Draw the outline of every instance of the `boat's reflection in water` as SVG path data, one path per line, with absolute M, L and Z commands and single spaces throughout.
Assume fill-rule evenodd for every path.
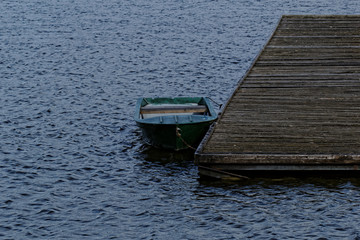
M 184 150 L 178 151 L 162 149 L 157 148 L 149 146 L 144 146 L 142 150 L 140 152 L 144 160 L 151 162 L 162 163 L 162 164 L 171 163 L 177 163 L 192 164 L 194 160 L 194 151 L 192 150 Z

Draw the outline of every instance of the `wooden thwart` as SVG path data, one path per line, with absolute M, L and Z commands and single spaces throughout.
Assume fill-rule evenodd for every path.
M 172 113 L 205 113 L 207 110 L 206 106 L 202 105 L 186 106 L 179 106 L 173 105 L 175 106 L 150 106 L 142 107 L 140 111 L 141 114 L 153 114 Z
M 220 170 L 229 171 L 244 169 L 250 171 L 255 169 L 268 170 L 329 170 L 357 170 L 360 162 L 360 16 L 335 16 L 283 16 L 272 36 L 227 102 L 217 123 L 208 133 L 195 153 L 195 161 L 199 166 L 214 167 Z

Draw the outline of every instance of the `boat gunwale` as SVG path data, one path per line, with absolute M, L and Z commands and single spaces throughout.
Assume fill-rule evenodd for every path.
M 135 113 L 134 118 L 137 124 L 154 125 L 175 125 L 173 126 L 182 125 L 195 125 L 205 123 L 210 123 L 215 121 L 218 119 L 218 115 L 215 111 L 208 97 L 183 97 L 167 98 L 163 97 L 161 98 L 140 98 L 137 100 Z M 159 116 L 158 116 L 151 118 L 141 119 L 140 117 L 140 113 L 143 101 L 147 102 L 148 100 L 146 99 L 157 99 L 157 100 L 161 99 L 165 100 L 166 99 L 176 100 L 187 99 L 198 99 L 197 105 L 202 99 L 204 102 L 203 106 L 206 106 L 210 115 L 207 115 L 207 119 L 198 120 L 198 121 L 181 122 L 177 123 L 178 122 L 165 123 L 161 121 L 157 122 L 153 122 L 149 121 L 150 119 L 159 118 Z M 194 114 L 196 115 L 183 115 L 184 116 L 191 116 L 195 118 L 194 120 L 197 118 L 204 116 L 202 115 L 198 115 Z M 163 117 L 171 117 L 173 116 L 182 117 L 182 115 L 170 114 Z M 196 102 L 188 102 L 191 103 L 195 103 L 196 105 Z M 173 104 L 176 105 L 178 104 Z

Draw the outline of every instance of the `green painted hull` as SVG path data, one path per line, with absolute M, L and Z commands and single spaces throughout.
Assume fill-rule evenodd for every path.
M 196 148 L 209 128 L 212 123 L 206 123 L 183 125 L 164 125 L 142 124 L 138 124 L 142 131 L 144 140 L 149 144 L 155 147 L 168 149 L 179 150 L 190 148 Z
M 207 98 L 159 98 L 153 99 L 149 98 L 143 99 L 144 98 L 138 100 L 135 114 L 135 119 L 137 124 L 142 130 L 144 140 L 149 144 L 155 147 L 176 150 L 180 150 L 190 148 L 196 148 L 208 130 L 210 125 L 217 119 L 217 115 L 210 102 Z M 162 104 L 189 104 L 194 103 L 206 106 L 207 110 L 206 115 L 197 114 L 199 115 L 173 115 L 169 114 L 161 116 L 160 114 L 154 117 L 147 118 L 145 119 L 141 117 L 140 108 L 145 106 L 148 104 L 155 104 L 153 105 Z

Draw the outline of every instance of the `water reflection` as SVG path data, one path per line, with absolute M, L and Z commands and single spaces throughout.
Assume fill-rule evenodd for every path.
M 160 149 L 149 146 L 147 146 L 143 145 L 141 150 L 140 148 L 140 154 L 142 158 L 146 161 L 160 163 L 164 164 L 171 163 L 179 163 L 184 162 L 186 163 L 193 162 L 194 158 L 194 151 L 190 150 L 174 151 L 170 150 Z

